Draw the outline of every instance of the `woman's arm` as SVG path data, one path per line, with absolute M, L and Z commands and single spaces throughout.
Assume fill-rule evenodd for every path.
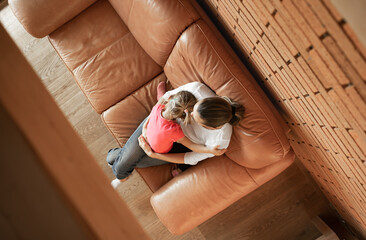
M 184 137 L 176 141 L 190 149 L 194 152 L 203 153 L 210 153 L 216 155 L 214 156 L 219 156 L 225 153 L 226 151 L 226 149 L 219 149 L 219 145 L 218 145 L 214 147 L 208 147 L 204 145 L 195 143 L 186 137 Z
M 169 153 L 163 154 L 157 153 L 153 151 L 148 143 L 145 138 L 141 135 L 138 139 L 140 147 L 142 148 L 149 157 L 173 163 L 184 164 L 184 157 L 185 153 Z

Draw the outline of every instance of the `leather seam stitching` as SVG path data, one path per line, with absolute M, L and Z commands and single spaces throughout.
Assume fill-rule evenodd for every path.
M 189 15 L 193 20 L 194 18 L 194 17 L 184 4 L 183 4 L 181 0 L 178 0 L 181 5 Z M 200 17 L 201 16 L 198 16 L 198 20 Z
M 252 176 L 246 167 L 244 167 L 246 172 L 247 172 L 248 175 L 253 181 L 257 186 L 260 186 L 257 182 Z

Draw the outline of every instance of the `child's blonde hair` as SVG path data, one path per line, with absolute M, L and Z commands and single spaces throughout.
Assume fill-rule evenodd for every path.
M 168 118 L 172 120 L 177 120 L 175 119 L 180 118 L 182 119 L 184 124 L 186 125 L 190 123 L 191 121 L 191 113 L 193 110 L 194 105 L 197 103 L 197 100 L 193 94 L 187 91 L 181 91 L 171 96 L 170 96 L 166 104 L 165 110 L 168 114 Z

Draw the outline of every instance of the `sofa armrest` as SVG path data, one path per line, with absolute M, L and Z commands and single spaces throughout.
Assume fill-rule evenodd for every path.
M 229 206 L 244 196 L 256 189 L 258 186 L 250 176 L 245 168 L 232 161 L 225 156 L 221 156 L 203 161 L 189 169 L 170 181 L 151 196 L 151 203 L 157 215 L 165 226 L 174 234 L 181 234 L 188 231 L 202 223 Z
M 62 1 L 56 0 L 9 0 L 9 4 L 14 14 L 26 30 L 30 34 L 35 37 L 40 38 L 44 37 L 49 34 L 68 21 L 77 15 L 97 0 L 80 0 L 76 1 L 72 0 L 66 0 Z
M 275 163 L 259 169 L 251 169 L 247 168 L 247 171 L 257 184 L 262 185 L 267 182 L 271 180 L 273 177 L 278 175 L 291 165 L 294 161 L 295 159 L 295 155 L 293 150 L 291 149 L 287 155 L 282 160 Z

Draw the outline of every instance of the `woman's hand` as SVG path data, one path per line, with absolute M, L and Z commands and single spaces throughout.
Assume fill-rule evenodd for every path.
M 210 152 L 216 156 L 220 156 L 224 154 L 227 150 L 228 149 L 219 149 L 219 145 L 216 146 L 210 149 Z
M 142 134 L 138 139 L 139 143 L 139 145 L 149 157 L 153 158 L 154 154 L 155 153 L 151 148 L 146 139 Z
M 172 153 L 162 154 L 154 152 L 151 148 L 147 140 L 142 135 L 138 138 L 139 144 L 140 146 L 149 157 L 173 163 L 183 164 L 184 162 L 184 157 L 185 153 Z

